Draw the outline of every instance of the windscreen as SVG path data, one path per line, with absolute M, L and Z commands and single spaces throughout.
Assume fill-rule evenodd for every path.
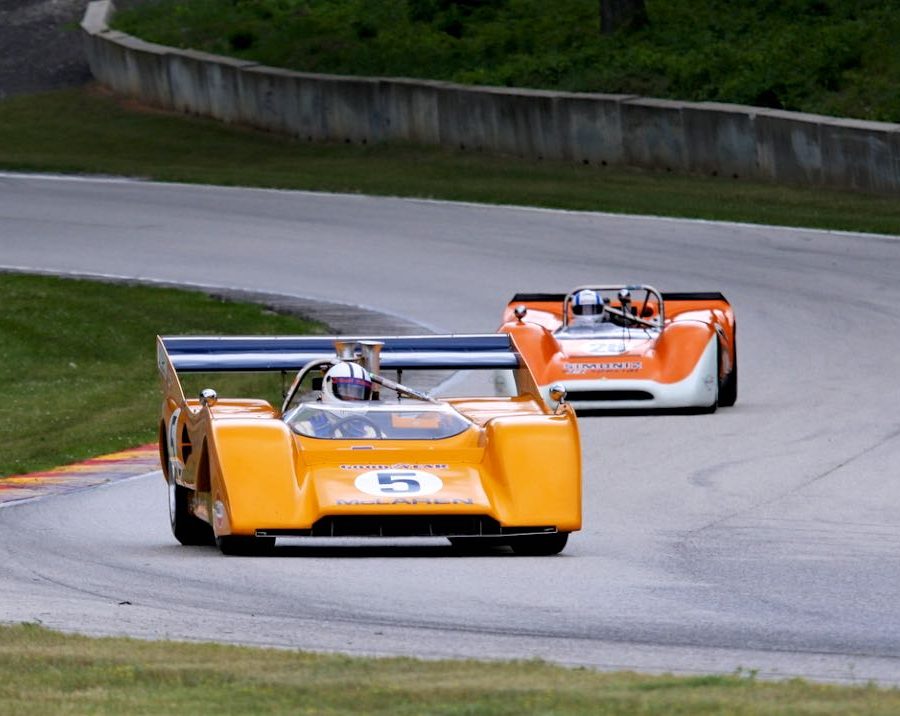
M 284 419 L 294 432 L 307 437 L 324 439 L 409 440 L 433 440 L 451 437 L 460 434 L 473 424 L 447 405 L 398 404 L 380 404 L 362 401 L 357 404 L 348 401 L 340 404 L 316 402 L 302 403 L 285 414 Z

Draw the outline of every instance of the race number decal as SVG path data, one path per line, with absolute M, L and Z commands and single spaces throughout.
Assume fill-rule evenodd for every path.
M 422 496 L 436 493 L 443 488 L 443 484 L 439 477 L 431 473 L 419 470 L 390 470 L 382 470 L 368 471 L 357 476 L 354 483 L 356 488 L 362 492 L 378 497 L 412 495 Z
M 626 346 L 622 340 L 610 340 L 606 341 L 596 341 L 588 344 L 585 349 L 585 352 L 590 355 L 616 355 L 626 351 Z
M 180 408 L 175 409 L 170 417 L 167 432 L 167 446 L 169 456 L 177 455 L 178 441 L 178 420 L 181 412 Z
M 169 460 L 169 473 L 172 479 L 176 480 L 180 479 L 184 469 L 184 465 L 180 458 L 178 425 L 181 408 L 175 409 L 170 417 L 167 432 L 167 452 Z

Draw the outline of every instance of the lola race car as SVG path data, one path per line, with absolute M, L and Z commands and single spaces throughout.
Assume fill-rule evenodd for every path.
M 579 410 L 643 410 L 691 408 L 713 411 L 720 406 L 733 406 L 737 398 L 736 324 L 732 308 L 721 293 L 662 293 L 648 285 L 581 286 L 566 294 L 516 294 L 506 307 L 499 332 L 511 335 L 533 371 L 543 397 L 550 401 L 551 386 L 560 385 L 566 389 L 567 399 Z M 501 394 L 514 390 L 512 376 L 502 371 L 497 374 Z
M 159 433 L 160 458 L 168 488 L 170 520 L 174 536 L 184 545 L 216 543 L 225 554 L 250 554 L 271 549 L 278 537 L 445 537 L 462 549 L 509 546 L 516 555 L 551 555 L 563 550 L 569 533 L 581 528 L 581 473 L 579 435 L 574 412 L 564 401 L 552 410 L 541 399 L 531 371 L 509 335 L 393 337 L 365 339 L 311 337 L 158 337 L 157 350 L 163 393 Z M 404 372 L 496 368 L 511 370 L 520 389 L 511 397 L 458 398 L 438 399 L 401 383 Z M 180 376 L 188 372 L 287 371 L 295 377 L 279 408 L 262 399 L 219 397 L 213 388 L 202 389 L 197 399 L 185 397 Z M 367 401 L 324 402 L 323 380 L 337 363 L 364 367 L 378 392 Z M 396 382 L 383 374 L 396 371 Z

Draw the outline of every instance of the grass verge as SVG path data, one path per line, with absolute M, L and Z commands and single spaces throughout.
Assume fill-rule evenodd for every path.
M 24 171 L 116 174 L 156 180 L 374 194 L 692 218 L 900 234 L 900 203 L 895 198 L 770 184 L 720 177 L 689 177 L 627 169 L 524 159 L 404 145 L 359 145 L 310 143 L 205 120 L 141 108 L 92 90 L 80 89 L 6 99 L 0 103 L 0 167 Z
M 870 686 L 840 687 L 793 680 L 780 683 L 758 681 L 750 674 L 693 677 L 653 676 L 562 668 L 537 661 L 496 663 L 399 659 L 367 659 L 219 645 L 90 638 L 58 634 L 35 625 L 0 626 L 0 667 L 5 675 L 0 685 L 0 712 L 7 714 L 158 714 L 162 713 L 239 714 L 511 714 L 817 714 L 894 714 L 900 710 L 900 691 Z
M 0 477 L 56 466 L 155 441 L 160 399 L 155 354 L 155 335 L 176 334 L 296 334 L 322 330 L 318 324 L 272 313 L 260 305 L 227 302 L 195 292 L 37 276 L 0 274 L 0 396 L 0 445 Z M 217 376 L 214 385 L 221 395 L 261 395 L 277 401 L 282 376 Z M 196 392 L 200 376 L 184 385 L 186 392 Z

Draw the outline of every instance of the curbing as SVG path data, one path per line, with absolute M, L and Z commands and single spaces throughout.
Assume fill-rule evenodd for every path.
M 49 495 L 67 493 L 155 473 L 160 469 L 159 448 L 155 443 L 130 449 L 47 470 L 0 478 L 0 507 L 33 500 Z
M 660 170 L 755 179 L 893 195 L 900 194 L 900 124 L 861 121 L 727 104 L 685 102 L 620 95 L 586 94 L 459 85 L 447 82 L 312 74 L 267 67 L 251 62 L 152 44 L 107 28 L 115 9 L 111 0 L 97 0 L 88 4 L 82 23 L 87 58 L 94 78 L 117 91 L 157 106 L 243 124 L 304 139 L 362 143 L 398 141 L 504 153 L 535 159 L 567 160 L 599 165 L 625 165 Z

